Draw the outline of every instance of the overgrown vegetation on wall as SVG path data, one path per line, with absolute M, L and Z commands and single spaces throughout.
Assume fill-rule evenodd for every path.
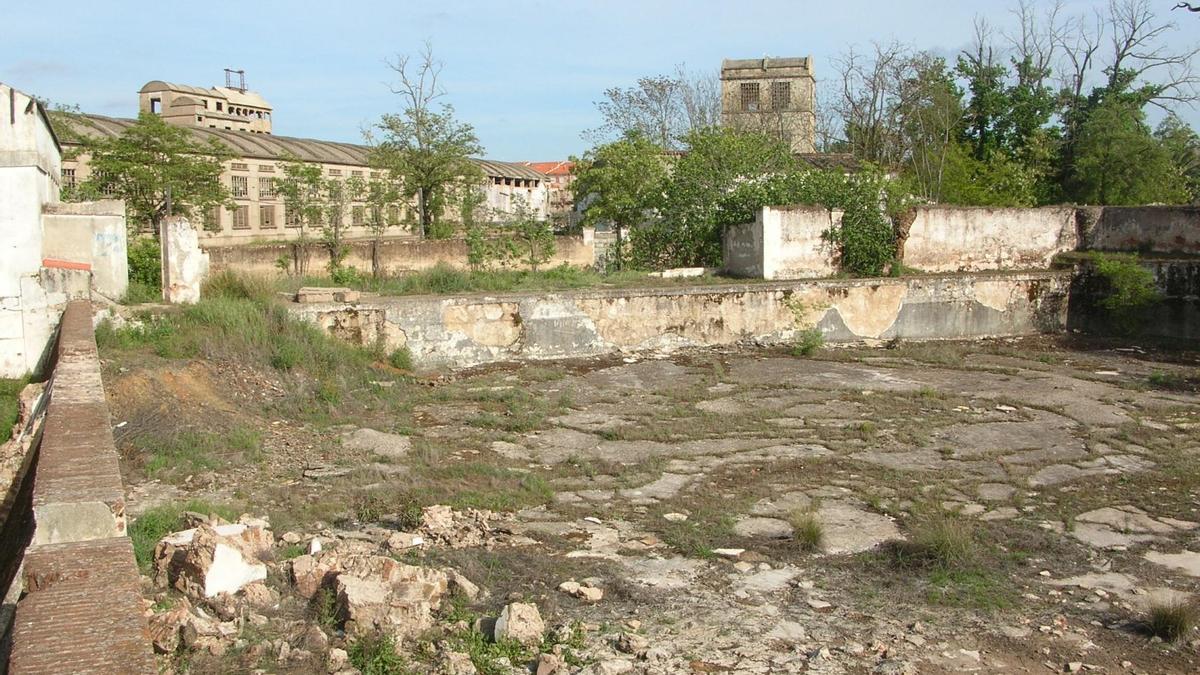
M 372 391 L 370 380 L 386 379 L 387 375 L 375 365 L 387 358 L 382 352 L 358 348 L 328 336 L 314 326 L 290 316 L 284 308 L 272 300 L 276 289 L 266 281 L 224 273 L 215 276 L 206 283 L 200 302 L 169 312 L 146 315 L 126 326 L 116 327 L 106 322 L 97 327 L 96 338 L 100 350 L 145 350 L 164 358 L 203 358 L 216 361 L 229 360 L 272 369 L 283 374 L 295 373 L 290 400 L 299 405 L 321 404 L 337 405 L 352 392 L 363 393 Z
M 783 142 L 762 134 L 719 128 L 693 130 L 683 138 L 687 153 L 676 160 L 665 157 L 634 132 L 619 141 L 595 149 L 577 164 L 576 196 L 586 202 L 585 221 L 609 221 L 630 228 L 629 249 L 621 251 L 623 263 L 642 269 L 701 266 L 714 268 L 721 264 L 721 236 L 725 227 L 752 221 L 763 206 L 786 204 L 819 205 L 846 212 L 841 224 L 827 234 L 843 269 L 852 275 L 871 276 L 883 274 L 895 256 L 895 238 L 890 216 L 909 203 L 902 184 L 886 179 L 880 172 L 869 169 L 853 174 L 812 169 L 798 162 Z
M 1137 254 L 1116 254 L 1095 252 L 1089 255 L 1094 273 L 1102 284 L 1100 304 L 1107 314 L 1111 327 L 1120 333 L 1130 334 L 1136 332 L 1147 310 L 1160 302 L 1162 297 L 1156 285 L 1153 273 L 1141 264 Z

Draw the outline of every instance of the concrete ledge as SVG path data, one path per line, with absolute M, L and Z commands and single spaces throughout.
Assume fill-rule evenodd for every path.
M 92 325 L 92 308 L 89 301 L 69 302 L 62 318 L 56 350 L 57 360 L 48 389 L 49 401 L 40 441 L 32 497 L 34 534 L 23 560 L 24 595 L 17 605 L 9 667 L 15 673 L 157 673 L 140 590 L 140 577 L 126 528 L 122 485 Z
M 13 647 L 9 664 L 12 673 L 153 673 L 157 671 L 140 592 L 140 582 L 130 540 L 126 536 L 75 543 L 32 546 L 26 553 L 23 576 L 28 594 L 18 604 L 13 630 Z
M 408 347 L 419 367 L 465 367 L 500 361 L 554 359 L 751 342 L 759 344 L 787 343 L 804 330 L 819 329 L 827 342 L 855 342 L 892 339 L 956 339 L 1024 335 L 1063 328 L 1071 270 L 1012 273 L 986 273 L 862 279 L 816 279 L 799 281 L 662 288 L 583 290 L 549 294 L 521 293 L 451 296 L 369 297 L 352 305 L 344 303 L 293 304 L 288 310 L 335 336 L 362 346 L 381 343 L 388 349 Z
M 34 544 L 44 544 L 113 537 L 125 534 L 123 490 L 108 409 L 105 401 L 92 324 L 92 310 L 89 301 L 77 301 L 68 304 L 62 319 L 57 350 L 58 359 L 51 385 L 51 396 L 41 442 L 33 492 Z

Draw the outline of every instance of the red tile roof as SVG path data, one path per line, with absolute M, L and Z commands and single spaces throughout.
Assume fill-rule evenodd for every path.
M 573 162 L 566 161 L 532 162 L 526 161 L 519 163 L 529 167 L 540 173 L 551 176 L 569 175 L 573 166 Z

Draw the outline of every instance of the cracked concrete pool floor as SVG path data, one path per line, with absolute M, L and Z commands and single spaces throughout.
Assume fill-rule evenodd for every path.
M 545 481 L 552 493 L 546 503 L 520 509 L 506 527 L 527 559 L 540 558 L 537 580 L 517 569 L 496 593 L 539 599 L 552 613 L 618 631 L 635 624 L 656 652 L 632 665 L 648 672 L 1030 672 L 1078 667 L 1113 672 L 1196 672 L 1200 656 L 1196 633 L 1175 646 L 1151 642 L 1137 628 L 1150 599 L 1197 592 L 1200 570 L 1200 395 L 1151 389 L 1146 383 L 1152 372 L 1189 372 L 1189 368 L 1113 350 L 1073 352 L 1039 341 L 1005 343 L 823 351 L 818 358 L 797 358 L 778 351 L 714 350 L 611 361 L 564 364 L 503 368 L 465 374 L 439 400 L 418 404 L 404 426 L 415 442 L 445 447 L 437 462 L 492 465 Z M 969 565 L 933 570 L 897 565 L 887 551 L 927 522 L 955 522 L 974 544 Z M 529 424 L 506 425 L 505 414 L 481 423 L 480 390 L 502 397 L 510 390 L 547 404 L 549 413 Z M 589 574 L 608 594 L 594 606 L 558 596 L 559 582 Z M 824 536 L 817 551 L 803 551 L 793 529 L 798 513 L 817 521 Z
M 740 670 L 799 667 L 801 660 L 747 654 L 748 646 L 783 633 L 811 648 L 802 664 L 810 673 L 923 664 L 919 669 L 996 671 L 1005 668 L 1132 663 L 1131 669 L 1193 671 L 1197 645 L 1158 653 L 1147 663 L 1135 621 L 1149 599 L 1166 592 L 1192 593 L 1200 571 L 1196 476 L 1200 454 L 1200 400 L 1195 395 L 1154 391 L 1140 387 L 1151 364 L 1092 352 L 1073 365 L 1069 353 L 1043 359 L 968 353 L 954 368 L 866 351 L 859 362 L 809 360 L 780 355 L 711 354 L 625 363 L 533 386 L 543 397 L 569 396 L 572 410 L 548 420 L 550 427 L 491 444 L 496 453 L 553 477 L 554 503 L 518 514 L 520 533 L 584 534 L 566 556 L 605 558 L 623 563 L 631 582 L 691 595 L 673 618 L 711 628 L 667 631 L 676 650 L 685 634 L 695 636 L 688 649 Z M 972 522 L 976 535 L 1019 564 L 1003 564 L 995 598 L 968 593 L 938 601 L 938 581 L 892 578 L 885 586 L 924 586 L 929 604 L 907 603 L 921 593 L 863 591 L 876 564 L 836 558 L 865 552 L 906 536 L 905 524 L 927 518 L 932 508 Z M 788 549 L 794 532 L 786 516 L 799 510 L 813 513 L 825 532 L 819 552 L 805 556 Z M 662 526 L 668 519 L 685 523 L 698 518 L 692 557 L 672 557 L 680 534 Z M 913 638 L 912 626 L 924 622 L 951 636 Z M 744 549 L 735 562 L 710 558 L 712 549 Z M 713 627 L 734 653 L 713 654 Z M 988 635 L 1003 642 L 1026 642 L 1023 650 L 996 646 Z M 1088 574 L 1119 575 L 1117 584 Z M 819 646 L 836 645 L 826 659 Z

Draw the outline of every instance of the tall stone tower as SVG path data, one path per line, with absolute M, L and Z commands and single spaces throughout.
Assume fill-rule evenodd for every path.
M 815 151 L 815 81 L 811 56 L 795 58 L 723 59 L 720 78 L 722 85 L 722 124 L 728 127 L 760 131 L 777 136 L 787 142 L 795 153 L 810 153 Z

